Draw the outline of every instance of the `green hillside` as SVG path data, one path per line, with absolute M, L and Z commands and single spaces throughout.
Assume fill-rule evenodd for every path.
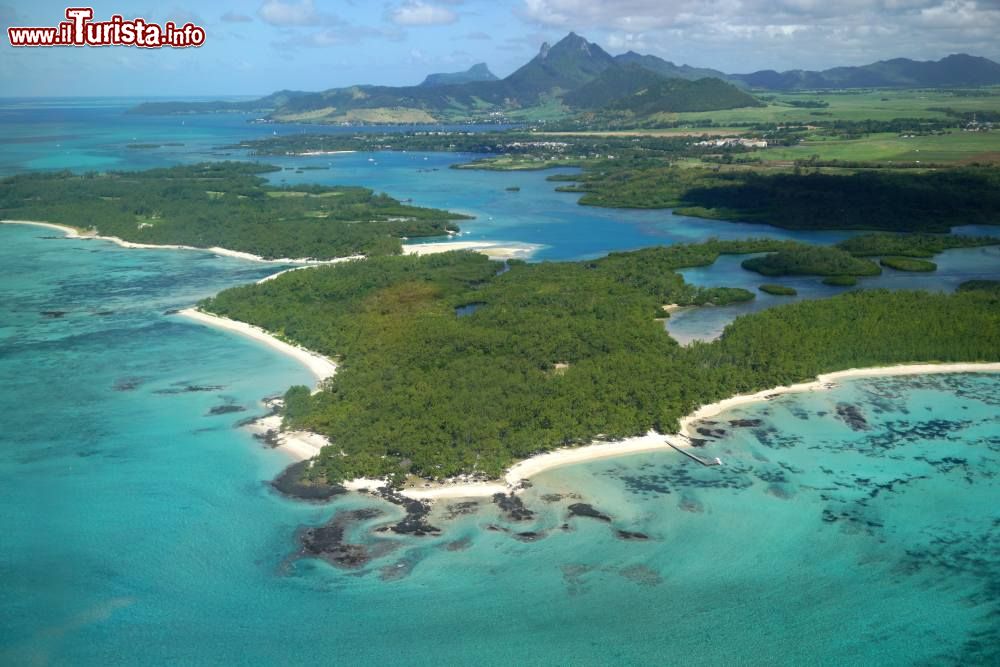
M 588 109 L 606 109 L 618 111 L 629 111 L 642 116 L 664 112 L 707 111 L 764 105 L 756 98 L 719 79 L 709 78 L 692 81 L 678 78 L 668 79 L 636 64 L 612 65 L 595 78 L 564 97 L 564 102 L 573 108 Z

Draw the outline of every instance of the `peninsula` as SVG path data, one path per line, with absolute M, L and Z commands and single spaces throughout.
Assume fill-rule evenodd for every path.
M 860 291 L 824 300 L 790 304 L 737 319 L 715 343 L 679 347 L 656 320 L 666 304 L 694 303 L 705 296 L 675 273 L 680 267 L 711 263 L 721 250 L 749 252 L 751 247 L 710 243 L 613 254 L 593 261 L 532 264 L 510 261 L 508 270 L 480 255 L 458 252 L 427 256 L 385 257 L 288 273 L 262 284 L 229 289 L 201 304 L 203 310 L 278 332 L 302 346 L 338 360 L 337 373 L 316 393 L 306 387 L 292 387 L 284 397 L 283 427 L 322 434 L 337 446 L 324 448 L 306 473 L 311 479 L 334 483 L 357 478 L 386 479 L 392 484 L 459 477 L 497 479 L 516 461 L 564 447 L 678 431 L 685 415 L 729 397 L 810 380 L 820 374 L 854 368 L 923 362 L 1000 362 L 1000 297 L 989 285 L 948 295 L 919 292 Z M 303 310 L 297 305 L 312 298 L 332 307 Z
M 268 185 L 260 174 L 278 171 L 277 167 L 252 163 L 222 162 L 139 171 L 76 175 L 68 172 L 23 174 L 0 180 L 0 219 L 44 221 L 64 225 L 82 233 L 110 238 L 139 247 L 189 247 L 236 253 L 243 258 L 288 261 L 287 258 L 325 260 L 362 255 L 398 254 L 403 251 L 401 239 L 442 236 L 458 230 L 455 222 L 468 216 L 403 204 L 385 194 L 376 194 L 367 188 L 306 185 L 290 188 Z

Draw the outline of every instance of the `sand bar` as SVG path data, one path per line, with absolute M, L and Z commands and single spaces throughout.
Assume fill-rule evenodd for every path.
M 403 244 L 403 254 L 420 256 L 459 250 L 471 250 L 485 254 L 492 260 L 523 259 L 529 257 L 544 246 L 537 244 L 491 241 L 450 241 L 415 244 Z

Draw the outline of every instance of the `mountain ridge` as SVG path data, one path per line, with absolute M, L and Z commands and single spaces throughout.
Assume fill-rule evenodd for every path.
M 503 79 L 497 79 L 483 62 L 463 72 L 428 75 L 420 85 L 402 87 L 361 85 L 333 88 L 317 92 L 280 91 L 250 102 L 154 102 L 141 104 L 129 112 L 143 114 L 230 112 L 257 112 L 276 122 L 434 123 L 488 117 L 538 108 L 554 108 L 557 113 L 570 113 L 583 109 L 594 110 L 598 100 L 609 109 L 634 111 L 656 108 L 658 112 L 692 110 L 708 111 L 758 105 L 759 101 L 733 88 L 783 90 L 895 87 L 932 87 L 1000 84 L 1000 65 L 988 59 L 964 54 L 954 54 L 933 62 L 898 58 L 856 67 L 836 67 L 821 71 L 795 70 L 780 72 L 769 70 L 730 75 L 714 69 L 675 64 L 656 56 L 629 52 L 615 56 L 572 31 L 554 44 L 544 43 L 533 58 Z M 630 99 L 641 89 L 651 89 L 654 94 L 642 100 Z M 664 83 L 660 81 L 717 82 L 692 86 Z M 683 101 L 667 99 L 671 95 L 683 97 Z M 610 68 L 611 74 L 599 80 Z
M 779 72 L 772 70 L 761 70 L 747 74 L 733 74 L 728 77 L 753 87 L 779 91 L 788 90 L 865 88 L 876 87 L 905 87 L 991 85 L 1000 84 L 1000 64 L 986 58 L 961 53 L 949 55 L 938 60 L 920 61 L 902 58 L 879 61 L 867 65 L 835 67 L 820 71 L 804 70 L 790 70 Z

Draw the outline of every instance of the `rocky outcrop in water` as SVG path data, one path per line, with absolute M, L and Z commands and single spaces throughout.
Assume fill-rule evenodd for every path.
M 626 540 L 632 540 L 645 541 L 649 539 L 648 535 L 644 533 L 634 531 L 616 530 L 616 535 L 619 539 Z
M 346 489 L 339 485 L 332 485 L 320 482 L 304 481 L 302 477 L 303 473 L 309 465 L 309 461 L 303 461 L 294 464 L 285 469 L 278 477 L 270 483 L 273 488 L 284 495 L 300 500 L 319 501 L 325 501 L 337 495 L 346 493 Z
M 610 523 L 612 521 L 611 517 L 597 510 L 591 505 L 584 503 L 574 503 L 568 507 L 571 517 L 583 517 L 592 518 L 601 521 Z
M 526 521 L 534 518 L 534 512 L 526 508 L 521 499 L 512 493 L 510 494 L 497 493 L 493 497 L 493 501 L 500 509 L 508 520 L 513 521 Z
M 440 529 L 431 525 L 426 522 L 426 517 L 430 512 L 431 508 L 429 504 L 409 498 L 388 487 L 381 487 L 376 495 L 389 502 L 402 507 L 406 512 L 406 516 L 389 529 L 398 534 L 405 534 L 417 536 L 423 536 L 441 533 Z
M 322 526 L 302 530 L 299 536 L 301 547 L 301 555 L 318 557 L 338 567 L 355 569 L 361 567 L 381 553 L 385 548 L 373 550 L 365 545 L 345 542 L 345 529 L 354 523 L 378 517 L 383 513 L 376 509 L 362 509 L 349 512 L 338 513 L 331 521 Z
M 216 406 L 210 409 L 208 413 L 209 416 L 215 416 L 247 411 L 244 406 L 232 404 L 223 404 L 225 405 Z

